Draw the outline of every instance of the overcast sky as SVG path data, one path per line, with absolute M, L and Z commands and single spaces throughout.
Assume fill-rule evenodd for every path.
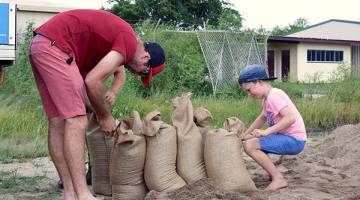
M 323 0 L 255 0 L 230 0 L 230 1 L 245 19 L 244 26 L 248 28 L 259 28 L 262 26 L 268 29 L 275 27 L 276 25 L 285 26 L 292 23 L 297 19 L 301 17 L 307 19 L 311 25 L 316 24 L 331 19 L 338 19 L 356 21 L 360 21 L 360 0 L 343 0 L 339 1 Z M 58 2 L 62 4 L 67 4 L 74 7 L 85 8 L 99 8 L 103 5 L 107 5 L 105 0 L 46 0 L 49 1 Z

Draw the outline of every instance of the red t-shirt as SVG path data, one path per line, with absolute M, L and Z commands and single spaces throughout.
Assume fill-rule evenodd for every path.
M 53 41 L 55 41 L 55 46 L 75 59 L 81 73 L 84 77 L 109 51 L 113 50 L 117 51 L 123 55 L 125 59 L 123 64 L 127 64 L 133 57 L 136 49 L 137 42 L 137 38 L 135 33 L 129 24 L 117 16 L 109 12 L 100 10 L 78 9 L 60 13 L 53 17 L 44 24 L 36 29 L 34 32 L 41 34 Z

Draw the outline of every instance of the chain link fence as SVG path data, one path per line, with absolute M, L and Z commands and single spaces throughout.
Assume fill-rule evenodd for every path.
M 196 33 L 209 73 L 209 79 L 211 80 L 213 92 L 215 94 L 217 90 L 225 86 L 232 85 L 237 81 L 239 75 L 239 71 L 248 64 L 266 64 L 267 49 L 266 38 L 260 38 L 255 36 L 248 32 L 238 32 L 216 31 L 197 31 Z

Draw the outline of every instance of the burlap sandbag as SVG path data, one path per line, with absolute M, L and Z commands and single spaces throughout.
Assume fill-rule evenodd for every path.
M 142 133 L 142 123 L 138 112 L 135 111 L 131 113 L 131 117 L 122 118 L 118 127 L 117 126 L 115 141 L 112 151 L 112 157 L 110 165 L 110 170 L 112 190 L 112 200 L 144 199 L 147 192 L 147 190 L 144 179 L 143 174 L 146 152 L 146 143 L 144 135 Z
M 203 137 L 206 136 L 207 131 L 209 130 L 209 126 L 213 118 L 212 114 L 206 109 L 202 107 L 201 107 L 194 109 L 194 121 L 197 127 L 199 128 L 200 132 L 203 136 Z
M 201 107 L 194 109 L 194 121 L 200 132 L 202 136 L 202 149 L 204 149 L 205 142 L 207 133 L 209 130 L 209 126 L 211 122 L 213 119 L 212 114 L 206 109 L 202 107 Z
M 112 193 L 111 188 L 109 171 L 109 167 L 111 156 L 111 152 L 112 146 L 114 142 L 114 138 L 109 136 L 105 136 L 103 131 L 101 131 L 95 114 L 93 113 L 90 117 L 86 135 L 88 150 L 90 154 L 91 165 L 92 175 L 92 185 L 93 191 L 97 194 L 99 194 L 107 196 L 111 196 Z
M 223 124 L 225 130 L 229 131 L 230 132 L 234 132 L 239 135 L 246 131 L 246 129 L 245 125 L 241 120 L 236 117 L 230 117 L 225 120 Z
M 190 99 L 191 97 L 191 93 L 186 93 L 179 97 L 174 98 L 172 101 L 172 105 L 173 109 L 172 114 L 172 122 L 176 130 L 177 136 L 177 142 L 178 146 L 177 155 L 177 170 L 180 176 L 189 184 L 197 181 L 201 179 L 206 177 L 206 172 L 204 160 L 204 155 L 202 141 L 202 136 L 198 128 L 194 122 L 194 113 L 192 104 Z
M 186 185 L 185 181 L 177 174 L 176 169 L 177 142 L 175 128 L 161 121 L 160 112 L 158 111 L 153 111 L 146 116 L 144 120 L 143 129 L 147 144 L 146 157 L 144 173 L 145 180 L 146 184 L 150 190 L 154 190 L 159 192 L 172 190 L 180 188 Z
M 209 131 L 206 137 L 205 146 L 205 160 L 207 172 L 208 176 L 219 186 L 224 189 L 230 191 L 244 192 L 248 192 L 255 191 L 256 187 L 249 175 L 244 163 L 243 156 L 242 148 L 242 144 L 240 139 L 237 134 L 237 131 L 231 132 L 224 129 L 216 129 Z

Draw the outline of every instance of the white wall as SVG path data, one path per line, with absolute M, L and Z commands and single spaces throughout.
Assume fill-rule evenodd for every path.
M 327 81 L 330 77 L 333 72 L 336 71 L 340 63 L 338 62 L 319 63 L 311 62 L 307 62 L 307 49 L 322 50 L 329 50 L 342 51 L 344 52 L 343 57 L 344 55 L 344 63 L 350 64 L 351 60 L 351 46 L 341 45 L 319 44 L 312 44 L 300 43 L 297 48 L 298 50 L 297 56 L 298 54 L 297 62 L 298 70 L 297 72 L 298 80 L 307 82 L 312 81 L 315 77 L 320 81 Z
M 282 65 L 281 60 L 282 62 L 281 55 L 281 51 L 284 50 L 290 50 L 290 77 L 290 81 L 296 81 L 297 79 L 297 46 L 296 44 L 288 43 L 269 43 L 268 50 L 274 50 L 274 55 L 275 53 L 274 60 L 274 75 L 279 79 L 277 80 L 281 80 L 281 67 Z
M 32 22 L 34 23 L 34 28 L 38 27 L 44 23 L 53 16 L 60 12 L 61 12 L 72 9 L 70 8 L 55 7 L 35 6 L 21 5 L 17 5 L 16 20 L 16 21 L 17 43 L 21 43 L 23 35 L 29 23 Z
M 281 80 L 281 50 L 290 50 L 290 81 L 297 81 L 312 82 L 313 80 L 322 81 L 326 81 L 330 79 L 332 74 L 336 71 L 340 63 L 338 62 L 319 63 L 313 62 L 307 62 L 307 49 L 323 50 L 327 50 L 344 51 L 344 63 L 349 64 L 351 63 L 351 46 L 341 45 L 319 44 L 314 44 L 302 43 L 298 44 L 284 43 L 269 43 L 268 50 L 274 50 L 275 55 L 274 66 L 274 73 L 276 77 Z

